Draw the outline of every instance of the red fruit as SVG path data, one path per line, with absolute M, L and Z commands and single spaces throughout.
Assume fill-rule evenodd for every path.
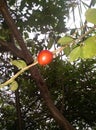
M 38 58 L 38 63 L 41 65 L 46 65 L 50 63 L 53 59 L 53 53 L 47 50 L 42 50 L 38 55 L 37 60 Z

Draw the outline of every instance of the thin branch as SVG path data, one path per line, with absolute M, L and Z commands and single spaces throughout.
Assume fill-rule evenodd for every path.
M 11 83 L 21 74 L 25 71 L 27 70 L 38 63 L 36 60 L 35 62 L 31 64 L 28 66 L 27 66 L 19 71 L 11 78 L 7 81 L 1 84 L 0 83 L 0 88 L 4 87 L 5 86 L 6 86 Z
M 95 25 L 85 33 L 82 35 L 77 39 L 73 42 L 73 44 L 76 43 L 80 42 L 83 38 L 92 32 L 96 27 L 96 25 Z

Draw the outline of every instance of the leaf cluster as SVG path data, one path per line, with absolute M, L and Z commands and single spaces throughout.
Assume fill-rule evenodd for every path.
M 72 38 L 68 36 L 65 36 L 59 39 L 58 42 L 61 45 L 65 46 L 65 47 L 64 51 L 67 56 L 68 54 L 68 57 L 71 62 L 79 59 L 87 59 L 96 57 L 96 39 L 95 30 L 92 37 L 92 32 L 94 28 L 94 31 L 96 26 L 92 26 L 94 27 L 92 28 L 84 34 L 83 34 L 78 38 L 75 40 Z M 91 24 L 96 24 L 96 9 L 88 9 L 85 14 L 86 18 L 87 21 L 93 23 Z M 91 36 L 87 36 L 89 35 L 90 32 L 91 34 Z

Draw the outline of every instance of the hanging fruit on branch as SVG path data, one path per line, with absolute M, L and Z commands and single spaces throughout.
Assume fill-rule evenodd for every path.
M 42 65 L 46 65 L 50 63 L 53 59 L 53 53 L 51 51 L 47 50 L 43 50 L 38 54 L 37 59 L 39 64 Z

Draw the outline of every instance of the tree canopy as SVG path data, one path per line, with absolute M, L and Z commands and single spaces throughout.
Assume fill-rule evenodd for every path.
M 96 115 L 95 109 L 96 107 L 95 99 L 96 69 L 96 44 L 95 26 L 96 22 L 96 9 L 91 7 L 95 6 L 96 1 L 92 0 L 89 5 L 84 1 L 66 0 L 16 0 L 18 1 L 12 0 L 1 0 L 0 3 L 0 84 L 0 96 L 1 94 L 0 103 L 0 129 L 11 130 L 18 130 L 16 129 L 23 130 L 50 130 L 59 130 L 63 129 L 68 130 L 83 130 L 96 129 L 96 121 L 95 123 Z M 79 15 L 81 19 L 82 8 L 85 7 L 86 11 L 85 16 L 85 20 L 80 27 L 69 29 L 67 27 L 67 20 L 70 16 L 70 10 L 73 15 L 73 22 L 75 22 L 75 9 L 78 8 Z M 53 61 L 48 65 L 44 66 L 39 66 L 37 59 L 38 52 L 45 49 L 51 50 L 51 48 L 54 57 Z M 31 32 L 32 38 L 28 37 Z M 92 24 L 91 26 L 87 23 L 89 22 Z M 15 78 L 15 74 L 17 75 Z

